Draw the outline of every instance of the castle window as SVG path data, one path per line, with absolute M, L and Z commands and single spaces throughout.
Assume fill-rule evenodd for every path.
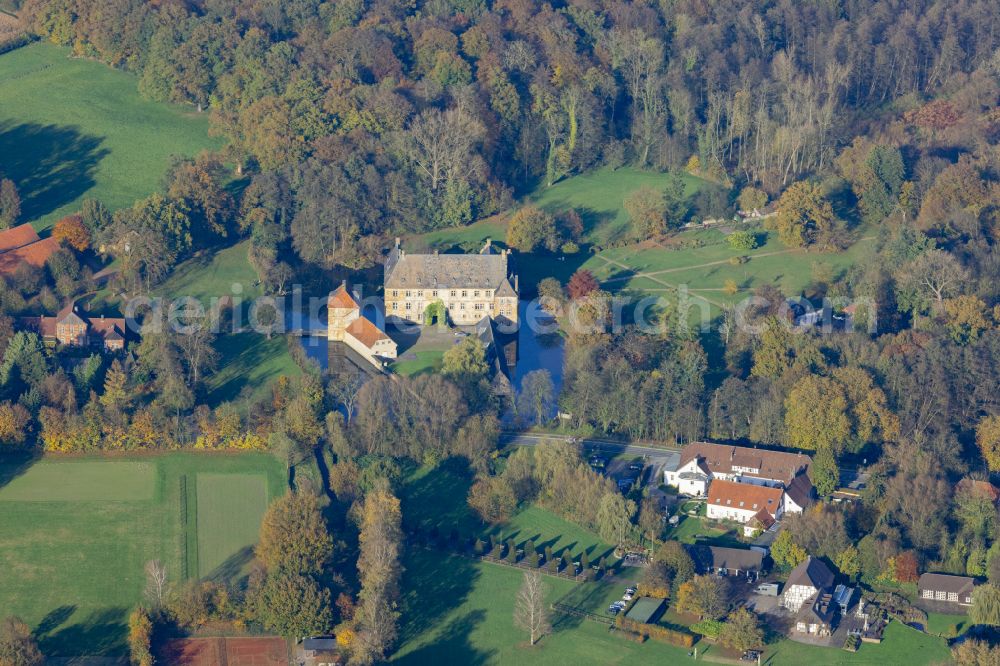
M 411 297 L 411 291 L 407 290 L 405 293 L 405 295 L 407 298 Z
M 474 297 L 479 297 L 480 293 L 479 290 L 475 290 L 474 293 Z
M 392 292 L 392 296 L 394 297 L 398 297 L 398 290 L 393 290 Z
M 418 290 L 417 292 L 417 296 L 419 297 L 423 297 L 423 290 Z
M 437 290 L 433 290 L 432 292 L 432 296 L 436 298 L 437 296 L 438 298 L 438 292 Z
M 407 310 L 411 310 L 412 308 L 412 303 L 408 302 L 405 305 L 405 309 Z
M 460 302 L 460 309 L 464 310 L 466 305 L 463 301 L 461 304 Z
M 450 295 L 451 297 L 455 297 L 456 295 L 456 290 L 451 290 Z
M 398 304 L 397 302 L 393 302 L 392 305 L 392 310 L 398 310 Z
M 483 310 L 484 308 L 484 304 L 482 303 L 475 303 L 474 305 L 474 309 L 477 310 Z
M 467 292 L 466 290 L 462 290 L 461 295 L 463 298 L 467 297 Z
M 486 290 L 485 293 L 486 298 L 491 298 L 492 296 L 492 290 Z

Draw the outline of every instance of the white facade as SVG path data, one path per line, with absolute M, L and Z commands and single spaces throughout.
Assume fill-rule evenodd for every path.
M 708 502 L 706 509 L 706 517 L 711 519 L 722 520 L 732 520 L 741 523 L 746 523 L 760 510 L 759 507 L 755 509 L 743 508 L 736 506 L 715 505 Z
M 817 594 L 818 590 L 814 587 L 809 585 L 793 585 L 786 588 L 783 595 L 782 605 L 789 610 L 793 612 L 798 612 L 804 603 L 813 596 Z
M 697 460 L 692 460 L 675 471 L 665 470 L 664 475 L 666 484 L 677 488 L 680 493 L 695 496 L 704 496 L 712 477 L 700 467 Z
M 799 514 L 804 511 L 804 507 L 799 506 L 789 495 L 788 493 L 783 493 L 782 510 L 785 513 L 790 513 Z

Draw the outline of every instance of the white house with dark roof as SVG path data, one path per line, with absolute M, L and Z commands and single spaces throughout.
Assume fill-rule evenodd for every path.
M 968 606 L 972 604 L 972 597 L 975 586 L 975 580 L 970 577 L 945 574 L 923 573 L 918 580 L 918 595 L 921 600 L 945 602 L 962 606 Z
M 514 322 L 518 320 L 518 279 L 511 269 L 510 250 L 497 250 L 488 239 L 481 252 L 466 254 L 408 254 L 396 238 L 396 245 L 389 253 L 384 266 L 384 293 L 386 318 L 423 324 L 424 313 L 428 306 L 440 301 L 444 306 L 450 321 L 458 325 L 476 325 L 484 316 Z
M 713 479 L 718 479 L 771 487 L 788 487 L 801 475 L 809 470 L 811 463 L 810 457 L 802 454 L 704 442 L 697 442 L 685 446 L 676 467 L 665 471 L 665 484 L 676 487 L 682 493 L 693 495 L 704 495 Z M 797 493 L 798 499 L 806 501 L 802 493 Z M 796 501 L 795 507 L 804 508 Z
M 830 593 L 834 583 L 835 577 L 823 561 L 809 557 L 792 570 L 786 582 L 781 605 L 793 612 L 798 613 L 806 602 L 816 601 L 821 595 Z

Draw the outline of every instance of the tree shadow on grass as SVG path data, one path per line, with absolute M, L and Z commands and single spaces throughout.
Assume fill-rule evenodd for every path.
M 454 528 L 464 539 L 478 531 L 478 522 L 469 509 L 467 499 L 473 479 L 473 475 L 465 459 L 455 457 L 443 461 L 433 470 L 405 484 L 401 492 L 405 528 L 427 530 L 437 527 L 440 532 L 447 534 Z
M 483 650 L 473 645 L 469 635 L 485 621 L 485 612 L 481 610 L 474 610 L 447 623 L 438 634 L 439 639 L 435 642 L 418 649 L 398 659 L 393 663 L 420 665 L 453 663 L 474 666 L 490 663 L 495 655 L 495 650 Z
M 39 636 L 39 647 L 46 657 L 69 657 L 83 655 L 117 655 L 126 653 L 127 609 L 120 607 L 112 607 L 92 612 L 81 621 L 64 626 L 57 631 L 51 631 L 43 636 Z
M 21 216 L 23 220 L 31 220 L 44 215 L 80 197 L 95 185 L 94 175 L 99 162 L 111 152 L 102 146 L 103 137 L 82 134 L 78 127 L 5 122 L 0 124 L 0 170 L 16 183 L 21 199 Z
M 415 549 L 404 559 L 402 611 L 403 622 L 399 631 L 400 645 L 417 638 L 422 634 L 433 629 L 448 613 L 460 607 L 466 600 L 481 573 L 471 560 L 461 557 L 444 555 L 421 549 Z
M 254 556 L 253 546 L 245 546 L 229 557 L 212 571 L 208 576 L 209 579 L 222 583 L 228 583 L 239 588 L 249 574 L 247 570 L 249 563 L 253 560 Z
M 26 473 L 34 463 L 42 457 L 35 451 L 29 452 L 20 452 L 8 454 L 0 456 L 0 488 L 2 488 L 18 477 Z

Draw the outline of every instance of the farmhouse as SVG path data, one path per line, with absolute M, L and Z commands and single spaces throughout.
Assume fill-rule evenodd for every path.
M 70 303 L 55 316 L 23 317 L 19 321 L 23 329 L 38 333 L 44 340 L 71 347 L 98 347 L 106 351 L 118 351 L 125 348 L 128 327 L 124 318 L 112 318 L 103 316 L 90 318 L 79 310 L 75 303 Z
M 680 492 L 692 495 L 704 495 L 713 479 L 718 479 L 774 487 L 785 487 L 791 485 L 794 480 L 809 469 L 811 460 L 808 456 L 801 454 L 703 442 L 698 442 L 684 446 L 676 469 L 665 471 L 665 483 L 677 488 Z
M 30 224 L 25 224 L 0 232 L 0 275 L 7 277 L 12 276 L 21 265 L 27 265 L 37 268 L 43 267 L 48 259 L 59 247 L 58 241 L 52 237 L 41 239 Z
M 394 359 L 397 355 L 397 345 L 389 336 L 371 321 L 361 314 L 360 306 L 353 296 L 348 292 L 346 284 L 343 284 L 328 296 L 328 340 L 343 343 L 373 365 L 379 368 L 383 366 L 383 359 Z
M 411 322 L 423 323 L 429 306 L 440 305 L 449 321 L 457 325 L 475 325 L 485 316 L 515 322 L 518 318 L 518 277 L 511 271 L 509 250 L 497 250 L 488 239 L 478 254 L 408 254 L 401 247 L 397 238 L 396 246 L 389 254 L 384 266 L 384 295 L 387 318 Z
M 828 592 L 834 582 L 834 575 L 822 561 L 809 556 L 792 571 L 786 583 L 783 595 L 782 605 L 789 610 L 796 613 L 807 603 L 812 604 L 816 602 L 820 596 Z
M 918 593 L 920 598 L 924 600 L 942 601 L 964 606 L 972 605 L 972 596 L 975 585 L 974 579 L 970 577 L 931 573 L 923 573 L 918 580 Z
M 810 598 L 804 603 L 796 615 L 794 628 L 796 632 L 821 636 L 830 636 L 838 616 L 838 607 L 831 593 L 821 593 Z
M 710 484 L 706 506 L 706 517 L 718 520 L 732 520 L 744 524 L 750 523 L 756 517 L 760 520 L 778 520 L 782 514 L 782 498 L 784 493 L 783 489 L 717 479 Z
M 749 580 L 756 580 L 762 571 L 763 553 L 746 549 L 696 545 L 688 547 L 697 570 L 701 573 L 711 573 L 730 576 L 744 576 Z

